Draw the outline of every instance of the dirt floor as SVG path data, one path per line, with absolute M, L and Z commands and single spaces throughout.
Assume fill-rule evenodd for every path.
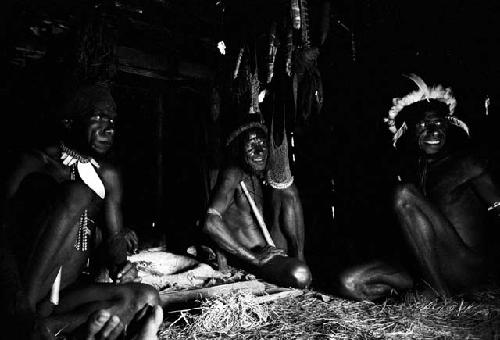
M 167 314 L 160 333 L 162 339 L 339 339 L 500 339 L 500 288 L 487 287 L 468 295 L 450 299 L 440 299 L 413 292 L 378 303 L 349 301 L 309 290 L 299 297 L 283 299 L 268 303 L 255 303 L 255 297 L 244 293 L 207 300 L 199 308 Z

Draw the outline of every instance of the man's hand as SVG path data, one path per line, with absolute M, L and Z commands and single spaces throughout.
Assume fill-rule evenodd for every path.
M 138 249 L 139 242 L 137 234 L 133 230 L 128 228 L 124 228 L 124 233 L 123 231 L 124 238 L 126 242 L 127 247 L 127 251 L 129 254 L 133 254 L 137 253 Z
M 268 245 L 258 250 L 256 254 L 256 264 L 257 266 L 261 266 L 265 264 L 270 261 L 270 260 L 276 256 L 287 256 L 286 252 L 282 249 Z
M 141 280 L 138 276 L 138 272 L 137 268 L 135 264 L 128 261 L 126 263 L 116 276 L 115 284 L 116 283 L 141 282 L 139 281 Z

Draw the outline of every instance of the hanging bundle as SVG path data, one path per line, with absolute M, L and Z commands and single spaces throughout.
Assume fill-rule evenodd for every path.
M 274 137 L 274 119 L 271 124 L 271 128 L 269 137 L 270 143 L 268 169 L 266 175 L 266 179 L 270 186 L 276 189 L 286 189 L 293 183 L 294 179 L 292 175 L 289 163 L 288 142 L 285 126 L 283 126 L 283 133 L 281 145 L 276 145 Z
M 330 1 L 324 1 L 322 8 L 322 13 L 320 25 L 320 34 L 319 45 L 323 45 L 326 40 L 330 27 L 330 17 L 331 5 Z
M 235 79 L 238 77 L 240 69 L 242 57 L 243 57 L 244 49 L 244 47 L 241 47 L 238 54 L 236 64 L 235 69 L 233 73 L 233 79 Z
M 257 58 L 255 54 L 255 49 L 251 49 L 247 46 L 240 49 L 235 70 L 233 74 L 234 80 L 233 95 L 235 98 L 237 105 L 246 112 L 251 114 L 256 113 L 260 113 L 259 102 L 260 85 L 259 74 L 257 64 Z
M 233 74 L 233 81 L 231 93 L 234 99 L 234 103 L 238 106 L 239 110 L 247 111 L 251 96 L 251 86 L 250 88 L 251 80 L 251 75 L 249 69 L 248 60 L 248 56 L 246 45 L 240 48 L 236 61 L 236 65 Z
M 251 102 L 249 110 L 250 115 L 251 114 L 256 113 L 260 113 L 259 101 L 260 83 L 258 76 L 258 72 L 257 67 L 254 72 L 249 74 L 249 78 L 251 93 Z
M 291 16 L 293 28 L 298 30 L 299 29 L 301 28 L 301 15 L 299 5 L 299 0 L 291 0 Z
M 266 82 L 267 84 L 271 83 L 274 73 L 274 65 L 278 47 L 278 41 L 276 37 L 277 26 L 277 22 L 273 22 L 270 29 L 270 37 L 268 55 L 268 70 Z
M 314 108 L 315 113 L 319 113 L 322 107 L 323 101 L 323 90 L 321 76 L 316 63 L 320 53 L 318 47 L 311 47 L 309 36 L 309 22 L 307 0 L 301 0 L 302 27 L 301 31 L 301 48 L 297 50 L 294 56 L 294 67 L 293 90 L 296 112 L 301 112 L 303 120 L 307 120 Z
M 292 75 L 292 59 L 294 50 L 293 39 L 293 29 L 289 22 L 289 20 L 287 20 L 285 26 L 287 31 L 286 40 L 286 59 L 285 68 L 286 73 L 290 78 Z
M 300 14 L 302 26 L 301 33 L 302 44 L 303 48 L 309 48 L 310 46 L 309 31 L 309 15 L 307 3 L 307 0 L 300 0 Z

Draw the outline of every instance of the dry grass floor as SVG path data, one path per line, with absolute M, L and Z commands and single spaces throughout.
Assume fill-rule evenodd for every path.
M 279 300 L 265 304 L 252 303 L 253 297 L 244 293 L 235 294 L 205 301 L 200 308 L 169 315 L 171 320 L 163 325 L 160 333 L 161 339 L 292 339 L 468 339 L 500 339 L 500 289 L 484 289 L 468 296 L 445 300 L 427 297 L 417 293 L 408 293 L 398 300 L 387 300 L 382 303 L 354 302 L 310 291 L 299 297 Z

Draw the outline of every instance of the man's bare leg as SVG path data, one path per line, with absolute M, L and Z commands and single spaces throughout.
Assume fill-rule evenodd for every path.
M 105 309 L 113 315 L 117 316 L 123 324 L 128 324 L 132 319 L 135 313 L 147 305 L 156 306 L 159 302 L 159 296 L 157 291 L 153 287 L 143 284 L 136 283 L 118 284 L 98 283 L 72 289 L 70 288 L 62 292 L 60 304 L 54 308 L 53 313 L 47 318 L 50 329 L 55 332 L 62 330 L 66 333 L 71 331 L 86 322 L 90 315 L 94 313 L 98 310 Z
M 395 196 L 395 208 L 404 233 L 413 252 L 429 285 L 440 294 L 448 295 L 456 289 L 470 285 L 472 277 L 478 273 L 472 274 L 471 270 L 477 271 L 481 264 L 481 257 L 467 246 L 460 237 L 455 229 L 439 210 L 430 204 L 413 185 L 402 185 L 397 188 Z
M 413 280 L 407 272 L 380 261 L 375 261 L 361 265 L 355 266 L 344 271 L 340 276 L 340 284 L 339 291 L 340 295 L 357 300 L 366 300 L 373 301 L 388 296 L 392 293 L 397 293 L 409 289 L 413 286 Z
M 18 194 L 20 198 L 17 208 L 17 215 L 28 215 L 28 221 L 14 226 L 14 228 L 31 228 L 31 240 L 25 240 L 21 251 L 29 253 L 21 268 L 25 283 L 27 297 L 31 307 L 35 309 L 37 302 L 47 295 L 58 272 L 59 267 L 68 261 L 68 258 L 75 259 L 71 256 L 78 229 L 78 222 L 83 211 L 91 205 L 92 193 L 89 188 L 82 183 L 69 181 L 59 185 L 50 177 L 39 174 L 34 174 L 27 177 L 21 184 Z M 33 207 L 37 204 L 44 205 L 41 213 L 39 207 Z M 29 217 L 30 214 L 38 214 L 43 216 Z M 28 207 L 23 206 L 23 202 L 29 201 Z M 27 226 L 29 222 L 38 224 L 37 225 Z M 13 229 L 14 233 L 23 231 Z M 44 195 L 50 197 L 48 201 Z M 70 268 L 65 268 L 67 273 Z
M 302 206 L 298 194 L 297 188 L 293 185 L 288 188 L 281 190 L 274 189 L 272 202 L 273 206 L 273 225 L 271 229 L 271 234 L 276 243 L 277 247 L 287 250 L 289 255 L 297 258 L 302 261 L 305 261 L 304 254 L 304 247 L 305 231 Z

